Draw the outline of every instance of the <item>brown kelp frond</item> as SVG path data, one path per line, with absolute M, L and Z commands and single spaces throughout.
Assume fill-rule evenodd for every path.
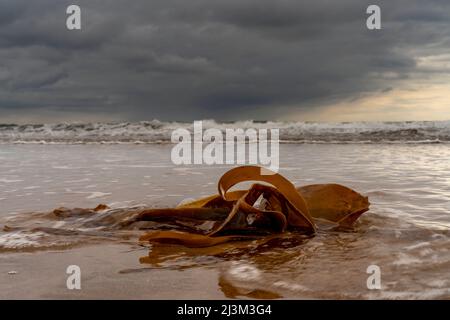
M 365 197 L 349 188 L 338 184 L 317 184 L 304 186 L 297 189 L 302 195 L 306 201 L 311 214 L 315 219 L 322 219 L 337 223 L 343 226 L 349 226 L 355 222 L 360 215 L 369 210 L 369 206 L 370 204 L 367 197 Z
M 279 174 L 257 166 L 242 166 L 230 170 L 221 177 L 218 184 L 219 193 L 223 199 L 227 199 L 227 191 L 236 184 L 247 181 L 260 181 L 269 183 L 274 186 L 279 193 L 295 210 L 298 214 L 304 218 L 314 231 L 315 228 L 306 203 L 302 196 L 291 182 Z
M 336 184 L 308 185 L 297 189 L 291 182 L 279 174 L 256 166 L 242 166 L 230 170 L 221 177 L 218 184 L 218 194 L 192 201 L 172 209 L 156 209 L 144 210 L 137 216 L 136 220 L 153 221 L 160 221 L 179 225 L 181 223 L 188 228 L 188 232 L 172 231 L 160 231 L 147 233 L 141 237 L 141 241 L 148 241 L 152 243 L 178 244 L 190 247 L 201 247 L 212 246 L 226 242 L 258 237 L 276 233 L 281 233 L 289 229 L 299 231 L 308 234 L 312 234 L 317 230 L 313 219 L 326 220 L 344 226 L 351 226 L 358 217 L 369 209 L 369 203 L 367 198 L 347 187 Z M 229 191 L 233 186 L 246 181 L 264 182 L 271 185 L 256 183 L 247 190 Z
M 204 235 L 199 234 L 195 234 L 177 231 L 157 231 L 155 232 L 147 233 L 140 237 L 139 241 L 148 241 L 152 243 L 159 243 L 170 244 L 183 245 L 187 247 L 192 247 L 197 248 L 214 246 L 223 243 L 231 241 L 242 240 L 247 240 L 252 239 L 255 237 L 243 236 L 224 236 L 212 237 Z

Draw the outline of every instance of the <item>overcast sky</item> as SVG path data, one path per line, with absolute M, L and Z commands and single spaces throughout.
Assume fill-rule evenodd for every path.
M 135 121 L 153 119 L 190 121 L 196 119 L 239 120 L 247 119 L 264 120 L 356 121 L 361 120 L 427 120 L 450 119 L 450 0 L 338 0 L 74 0 L 0 0 L 0 122 L 113 121 Z M 82 8 L 82 31 L 66 30 L 66 7 L 73 2 Z M 368 4 L 378 4 L 382 11 L 382 30 L 367 30 L 366 25 Z

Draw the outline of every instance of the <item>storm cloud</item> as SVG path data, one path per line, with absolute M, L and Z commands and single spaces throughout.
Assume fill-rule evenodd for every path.
M 157 118 L 163 120 L 189 120 L 210 118 L 222 120 L 250 119 L 261 120 L 285 117 L 299 110 L 318 110 L 324 105 L 355 99 L 374 92 L 387 92 L 401 86 L 407 81 L 418 81 L 449 72 L 448 68 L 425 68 L 418 63 L 424 57 L 445 55 L 450 51 L 450 0 L 393 0 L 377 1 L 355 0 L 158 0 L 110 1 L 90 0 L 69 1 L 63 0 L 1 0 L 0 5 L 0 117 L 16 118 L 28 122 L 47 117 L 68 121 L 79 118 L 136 120 Z M 70 31 L 66 29 L 66 7 L 74 3 L 82 9 L 82 30 Z M 382 10 L 382 30 L 366 29 L 366 9 L 369 4 L 378 4 Z

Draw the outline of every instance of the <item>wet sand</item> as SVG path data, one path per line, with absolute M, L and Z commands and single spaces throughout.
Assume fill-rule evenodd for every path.
M 448 161 L 450 146 L 440 145 L 281 145 L 281 173 L 297 185 L 332 182 L 341 183 L 369 196 L 372 206 L 352 230 L 333 232 L 325 230 L 314 237 L 306 239 L 297 234 L 287 234 L 271 239 L 266 243 L 257 241 L 234 243 L 209 249 L 188 249 L 180 247 L 140 247 L 137 240 L 144 230 L 121 228 L 115 223 L 127 217 L 133 206 L 172 207 L 185 199 L 216 193 L 216 181 L 229 167 L 221 166 L 177 167 L 170 163 L 170 145 L 53 145 L 3 145 L 0 152 L 0 298 L 76 299 L 80 298 L 169 299 L 259 298 L 354 299 L 450 299 L 450 186 Z M 113 208 L 92 216 L 56 217 L 49 215 L 52 209 L 62 206 L 92 208 L 102 202 Z M 66 285 L 66 267 L 71 264 L 80 265 L 82 274 L 81 290 L 67 290 Z M 366 268 L 373 263 L 381 268 L 381 290 L 368 290 Z
M 13 254 L 1 254 L 0 259 L 0 280 L 1 286 L 0 299 L 176 299 L 190 299 L 194 297 L 200 299 L 222 299 L 223 295 L 218 286 L 217 274 L 214 270 L 202 269 L 192 269 L 179 272 L 163 269 L 145 270 L 138 265 L 139 257 L 146 254 L 147 249 L 137 248 L 132 248 L 128 245 L 101 245 L 82 247 L 71 250 Z M 81 270 L 81 290 L 68 290 L 66 283 L 68 276 L 65 271 L 69 265 L 78 265 Z M 16 274 L 7 274 L 11 271 L 16 271 Z

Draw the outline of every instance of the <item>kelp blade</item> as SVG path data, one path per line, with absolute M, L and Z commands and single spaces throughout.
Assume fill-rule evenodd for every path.
M 347 187 L 336 184 L 322 184 L 310 185 L 297 188 L 283 176 L 273 172 L 269 175 L 261 173 L 262 168 L 255 166 L 242 166 L 226 172 L 220 179 L 218 184 L 219 194 L 206 197 L 181 205 L 173 209 L 153 209 L 142 212 L 138 218 L 144 220 L 153 220 L 173 222 L 184 219 L 202 222 L 212 221 L 214 224 L 210 231 L 203 233 L 193 227 L 192 232 L 166 231 L 149 232 L 141 237 L 141 241 L 148 241 L 152 243 L 174 244 L 183 245 L 187 247 L 203 247 L 214 246 L 226 242 L 246 239 L 272 233 L 282 233 L 288 228 L 300 229 L 305 233 L 315 233 L 316 225 L 313 219 L 326 220 L 344 226 L 351 226 L 361 214 L 367 211 L 370 205 L 368 198 Z M 268 183 L 273 186 L 264 185 L 256 183 L 247 190 L 229 191 L 229 189 L 237 184 L 246 181 L 260 181 Z M 265 202 L 263 207 L 257 207 L 255 203 L 261 197 Z
M 313 185 L 309 185 L 298 188 L 299 191 L 307 203 L 311 215 L 317 219 L 321 219 L 337 223 L 344 226 L 349 226 L 355 222 L 360 215 L 369 210 L 369 203 L 368 198 L 347 187 L 337 184 L 317 184 Z
M 212 237 L 204 235 L 175 231 L 158 231 L 154 232 L 148 233 L 140 237 L 139 241 L 147 241 L 151 243 L 167 244 L 176 245 L 183 245 L 189 247 L 197 248 L 214 246 L 223 243 L 233 241 L 254 239 L 255 236 L 248 237 L 244 236 L 224 236 Z

